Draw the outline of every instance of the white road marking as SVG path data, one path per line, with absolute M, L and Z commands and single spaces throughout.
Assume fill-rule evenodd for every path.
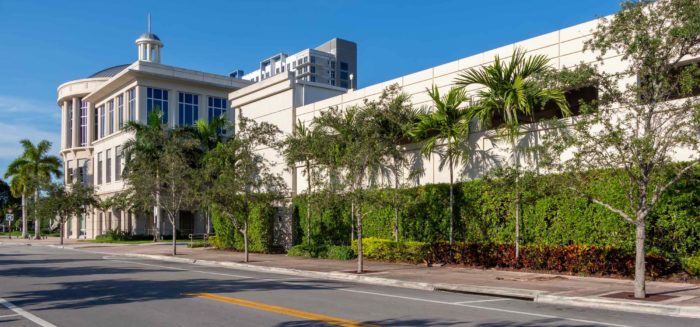
M 530 312 L 512 310 L 471 305 L 470 303 L 501 301 L 511 300 L 513 299 L 494 299 L 454 302 L 450 302 L 403 296 L 381 293 L 347 289 L 338 289 L 336 290 L 349 292 L 366 294 L 403 299 L 440 304 L 466 307 L 476 309 L 494 311 L 553 319 L 559 319 L 576 322 L 597 324 L 615 327 L 632 327 L 627 325 L 616 324 L 589 320 L 579 319 L 553 315 L 549 315 Z M 188 271 L 206 274 L 227 276 L 248 279 L 286 283 L 283 279 L 262 279 L 254 277 L 231 274 L 219 273 L 196 270 L 192 270 L 161 265 L 122 260 L 108 259 L 111 261 L 163 268 L 181 271 Z
M 11 317 L 20 316 L 19 314 L 7 314 L 9 315 L 4 315 L 0 316 L 0 319 L 7 318 Z
M 10 310 L 23 317 L 43 327 L 57 327 L 57 326 L 32 314 L 0 297 L 0 304 L 1 304 Z
M 498 299 L 494 299 L 478 300 L 468 301 L 454 302 L 454 304 L 468 304 L 475 303 L 490 302 L 505 301 L 509 301 L 514 299 L 506 298 L 500 298 Z
M 559 316 L 542 314 L 529 312 L 495 308 L 472 305 L 461 302 L 450 302 L 433 300 L 411 297 L 394 295 L 382 293 L 362 291 L 349 289 L 337 289 L 340 291 L 367 294 L 387 297 L 398 298 L 417 301 L 435 303 L 439 304 L 459 306 L 471 308 L 517 314 L 540 317 L 543 318 L 551 318 L 577 322 L 598 324 L 607 326 L 620 327 L 632 327 L 628 325 L 613 324 L 611 323 L 597 321 L 578 319 Z

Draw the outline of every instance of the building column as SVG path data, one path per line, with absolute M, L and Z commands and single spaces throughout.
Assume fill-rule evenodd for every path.
M 61 105 L 61 149 L 66 149 L 67 147 L 67 136 L 66 138 L 68 124 L 67 126 L 67 109 L 68 111 L 67 101 L 63 101 Z
M 142 86 L 138 85 L 134 87 L 135 97 L 135 118 L 138 122 L 143 123 L 147 123 L 146 114 L 145 115 L 146 107 L 146 97 L 143 95 L 147 93 L 142 91 Z
M 80 147 L 80 140 L 79 136 L 80 132 L 80 120 L 79 113 L 80 103 L 80 99 L 76 97 L 72 97 L 72 116 L 73 114 L 72 121 L 73 126 L 72 137 L 72 147 Z
M 152 50 L 151 45 L 150 43 L 146 43 L 146 61 L 152 61 L 151 58 L 151 52 Z

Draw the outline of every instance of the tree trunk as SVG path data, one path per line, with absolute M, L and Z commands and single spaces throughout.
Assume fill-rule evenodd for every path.
M 357 245 L 358 251 L 357 272 L 358 274 L 363 273 L 363 263 L 362 240 L 362 215 L 361 211 L 362 210 L 358 211 L 357 220 Z
M 247 263 L 249 262 L 248 241 L 248 224 L 247 217 L 244 221 L 243 235 L 244 239 L 244 262 Z
M 211 216 L 208 208 L 205 212 L 206 218 L 206 234 L 208 235 L 211 231 Z
M 450 225 L 449 234 L 449 243 L 452 244 L 454 243 L 453 229 L 454 227 L 454 217 L 453 213 L 454 207 L 453 181 L 453 165 L 451 157 L 449 161 L 450 183 L 450 205 L 449 210 L 450 218 L 449 216 L 450 222 L 449 220 Z
M 63 232 L 64 227 L 63 220 L 61 220 L 59 224 L 60 243 L 60 245 L 63 245 L 64 241 L 63 243 L 64 231 Z
M 646 272 L 645 265 L 645 228 L 644 217 L 638 217 L 636 223 L 636 241 L 635 246 L 636 250 L 635 263 L 635 268 L 634 291 L 635 298 L 646 298 L 645 279 Z
M 39 239 L 41 239 L 41 220 L 38 214 L 37 210 L 36 205 L 38 201 L 38 188 L 34 193 L 34 206 L 35 206 L 34 210 L 34 214 L 35 218 L 34 217 L 35 225 L 35 234 L 34 238 L 38 240 Z
M 398 195 L 399 189 L 398 174 L 396 174 L 395 178 L 394 205 L 395 203 L 394 214 L 395 216 L 393 230 L 394 237 L 394 241 L 397 242 L 399 241 L 399 214 Z
M 156 205 L 154 209 L 154 213 L 156 222 L 155 221 L 156 225 L 155 237 L 154 241 L 160 240 L 161 238 L 161 232 L 162 220 L 160 206 L 160 193 L 159 189 L 156 193 Z M 159 172 L 157 172 L 156 175 L 156 180 L 157 188 L 160 189 L 160 185 Z
M 21 198 L 22 204 L 21 202 L 22 210 L 22 238 L 25 239 L 28 237 L 28 230 L 27 232 L 28 226 L 26 208 L 26 194 L 22 192 L 22 200 Z
M 311 244 L 311 211 L 310 207 L 311 189 L 311 184 L 312 186 L 311 179 L 310 164 L 307 160 L 306 164 L 307 180 L 307 195 L 308 193 L 307 200 L 307 244 Z
M 515 197 L 515 252 L 516 266 L 519 262 L 520 252 L 520 204 L 519 179 L 519 153 L 517 149 L 517 145 L 514 140 L 511 144 L 514 152 L 515 170 L 515 185 L 514 189 Z
M 355 238 L 354 233 L 355 228 L 354 215 L 355 211 L 354 206 L 354 201 L 351 201 L 351 240 L 350 245 Z
M 173 256 L 175 256 L 177 255 L 176 246 L 176 231 L 175 220 L 174 216 L 171 220 L 172 230 L 172 252 Z

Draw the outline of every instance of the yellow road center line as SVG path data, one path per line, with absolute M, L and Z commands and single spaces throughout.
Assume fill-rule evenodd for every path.
M 230 297 L 208 293 L 193 293 L 188 295 L 225 303 L 232 304 L 249 308 L 266 311 L 289 316 L 310 320 L 317 321 L 344 327 L 378 327 L 380 326 L 367 324 L 346 319 L 308 312 L 257 302 Z

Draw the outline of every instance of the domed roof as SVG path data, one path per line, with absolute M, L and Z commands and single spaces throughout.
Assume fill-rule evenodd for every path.
M 130 65 L 128 64 L 122 64 L 124 65 L 120 65 L 107 68 L 97 72 L 89 76 L 88 78 L 100 78 L 100 77 L 104 78 L 104 77 L 108 78 L 112 77 L 116 75 L 122 71 L 127 67 Z
M 145 32 L 147 33 L 143 33 L 139 38 L 140 39 L 148 39 L 160 41 L 159 37 L 153 33 L 149 32 Z

